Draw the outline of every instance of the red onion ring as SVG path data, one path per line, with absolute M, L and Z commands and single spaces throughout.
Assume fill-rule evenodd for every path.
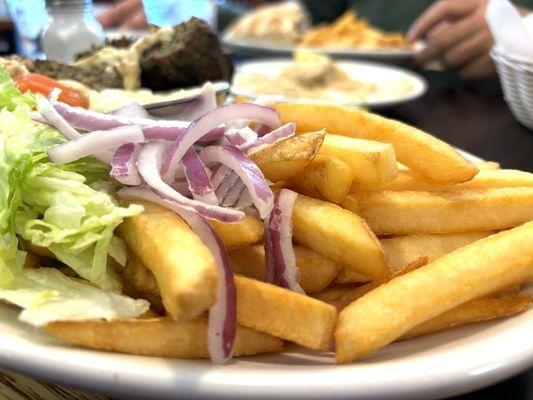
M 78 160 L 84 157 L 100 153 L 107 150 L 112 150 L 125 144 L 132 143 L 140 143 L 145 140 L 142 129 L 137 126 L 126 126 L 108 130 L 90 132 L 68 142 L 55 146 L 47 151 L 48 156 L 53 163 L 60 164 L 67 163 Z M 105 162 L 111 162 L 111 158 Z
M 305 293 L 299 284 L 299 271 L 296 265 L 296 259 L 292 242 L 292 211 L 297 197 L 297 193 L 283 188 L 275 197 L 274 202 L 274 207 L 269 215 L 265 220 L 265 260 L 266 274 L 270 282 L 277 285 L 300 293 Z
M 176 203 L 176 206 L 186 208 L 192 211 L 196 211 L 206 218 L 210 218 L 225 222 L 235 222 L 240 220 L 244 217 L 244 213 L 238 210 L 205 204 L 201 202 L 187 198 L 168 185 L 163 181 L 159 171 L 161 161 L 168 147 L 168 143 L 162 142 L 151 142 L 144 145 L 139 154 L 137 162 L 137 166 L 140 174 L 147 185 L 159 196 Z
M 270 108 L 248 103 L 238 103 L 220 107 L 213 111 L 196 120 L 189 125 L 186 132 L 178 135 L 165 157 L 162 167 L 161 172 L 166 181 L 172 179 L 172 173 L 188 149 L 201 139 L 201 138 L 220 125 L 236 119 L 248 119 L 272 126 L 280 126 L 280 119 L 278 113 L 274 110 Z
M 182 160 L 185 176 L 189 186 L 189 189 L 194 199 L 208 204 L 215 205 L 219 204 L 217 196 L 211 184 L 207 169 L 198 156 L 196 151 L 192 146 L 184 156 Z
M 122 184 L 127 185 L 136 186 L 142 184 L 142 180 L 138 172 L 136 165 L 137 157 L 141 147 L 130 142 L 119 147 L 114 154 L 111 163 L 112 170 L 111 168 L 110 176 Z
M 266 217 L 273 207 L 273 194 L 261 171 L 256 164 L 247 157 L 242 151 L 235 147 L 226 145 L 227 146 L 209 146 L 203 149 L 199 157 L 206 163 L 218 162 L 232 169 L 239 177 L 243 182 L 250 193 L 254 204 L 258 210 L 262 218 Z

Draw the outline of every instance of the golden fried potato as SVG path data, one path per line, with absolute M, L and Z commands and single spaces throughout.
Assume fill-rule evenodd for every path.
M 198 319 L 181 322 L 176 322 L 166 318 L 144 318 L 138 319 L 107 321 L 97 320 L 53 322 L 45 326 L 46 330 L 56 337 L 74 344 L 94 349 L 112 351 L 140 355 L 177 358 L 209 358 L 207 346 L 207 319 Z M 252 355 L 261 353 L 282 351 L 283 340 L 238 325 L 235 340 L 233 355 L 238 356 Z
M 510 187 L 529 187 L 533 186 L 533 173 L 515 170 L 496 170 L 482 170 L 471 180 L 467 182 L 456 184 L 443 184 L 429 179 L 409 170 L 401 170 L 394 181 L 383 184 L 366 184 L 354 183 L 351 188 L 351 192 L 362 191 L 381 191 L 385 190 L 400 191 L 447 191 L 477 189 L 486 189 Z
M 464 182 L 473 178 L 478 171 L 477 167 L 449 145 L 433 136 L 401 122 L 385 118 L 375 114 L 353 108 L 329 105 L 305 104 L 291 104 L 281 103 L 274 106 L 280 114 L 283 122 L 291 121 L 296 123 L 299 132 L 307 132 L 325 128 L 327 132 L 363 139 L 367 139 L 392 144 L 398 161 L 406 165 L 412 170 L 437 181 L 452 183 Z
M 474 164 L 480 171 L 483 170 L 495 170 L 500 169 L 500 164 L 496 162 L 492 161 L 475 161 Z
M 522 295 L 511 295 L 497 298 L 485 298 L 475 299 L 460 305 L 444 313 L 417 326 L 401 337 L 400 340 L 409 339 L 467 324 L 491 320 L 509 316 L 525 311 L 530 308 L 533 301 L 532 296 Z
M 368 276 L 374 279 L 383 280 L 390 276 L 390 271 L 385 259 L 383 249 L 374 234 L 360 217 L 333 204 L 301 195 L 298 195 L 293 211 L 293 237 L 296 242 L 312 249 L 322 256 L 335 262 L 346 269 L 351 269 L 363 275 Z
M 299 270 L 299 284 L 306 293 L 313 293 L 321 290 L 331 283 L 336 276 L 339 268 L 334 262 L 324 258 L 313 251 L 304 247 L 295 245 L 294 247 L 296 259 L 296 263 Z M 265 251 L 263 245 L 254 245 L 233 250 L 228 252 L 232 268 L 235 273 L 262 281 L 266 280 L 265 261 Z
M 334 284 L 330 285 L 321 291 L 313 294 L 310 296 L 324 302 L 332 304 L 334 301 L 347 293 L 362 285 L 355 283 L 348 283 L 346 284 Z
M 335 308 L 328 304 L 302 294 L 281 288 L 277 286 L 241 276 L 235 276 L 235 281 L 237 292 L 237 320 L 241 325 L 288 340 L 313 349 L 328 350 L 331 345 L 332 336 L 337 316 Z
M 154 275 L 157 282 L 166 311 L 174 320 L 182 320 L 196 317 L 206 312 L 216 299 L 216 291 L 218 280 L 216 265 L 212 254 L 202 241 L 182 219 L 175 213 L 163 207 L 148 202 L 139 202 L 146 208 L 142 214 L 126 219 L 119 227 L 119 232 L 130 249 Z
M 396 158 L 392 144 L 331 134 L 326 134 L 324 141 L 319 151 L 319 155 L 322 154 L 335 157 L 345 162 L 351 167 L 353 176 L 353 185 L 352 187 L 362 183 L 370 185 L 380 185 L 395 179 L 398 173 Z
M 210 224 L 224 243 L 227 248 L 230 249 L 246 246 L 259 242 L 263 239 L 264 230 L 263 223 L 258 219 L 250 215 L 246 215 L 243 219 L 237 222 L 230 223 L 217 221 L 218 220 L 209 220 Z
M 344 309 L 340 314 L 335 333 L 336 345 L 336 360 L 340 363 L 349 362 L 371 353 L 404 335 L 417 326 L 459 305 L 511 284 L 524 281 L 533 275 L 533 221 L 519 227 L 481 239 L 444 256 L 427 265 L 385 283 L 356 300 Z
M 332 157 L 318 155 L 315 159 L 300 172 L 288 180 L 287 185 L 295 191 L 314 197 L 320 198 L 337 204 L 343 201 L 346 196 L 349 192 L 352 184 L 352 170 L 346 163 L 336 158 Z
M 379 240 L 383 248 L 392 271 L 395 272 L 414 262 L 421 258 L 425 258 L 426 263 L 432 262 L 438 258 L 459 248 L 490 235 L 495 232 L 487 231 L 483 232 L 460 233 L 448 234 L 427 234 L 403 236 Z
M 139 258 L 133 254 L 129 254 L 127 262 L 125 267 L 119 270 L 122 279 L 123 293 L 128 296 L 134 298 L 143 298 L 150 302 L 150 307 L 160 315 L 165 315 L 165 311 L 156 280 L 152 272 L 148 269 L 147 269 Z
M 324 139 L 325 131 L 318 131 L 285 139 L 279 142 L 250 154 L 250 158 L 256 163 L 263 173 L 266 178 L 273 182 L 282 181 L 288 179 L 303 170 L 318 153 Z
M 353 193 L 347 196 L 342 206 L 361 216 L 377 235 L 404 235 L 420 233 L 446 233 L 491 230 L 501 230 L 516 226 L 533 219 L 533 186 L 524 188 L 506 188 L 479 190 L 464 190 L 449 192 L 386 191 L 382 192 L 361 192 Z

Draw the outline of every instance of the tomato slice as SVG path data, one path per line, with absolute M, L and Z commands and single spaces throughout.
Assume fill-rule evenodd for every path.
M 89 100 L 79 92 L 48 77 L 40 74 L 31 73 L 29 74 L 25 74 L 18 77 L 14 80 L 16 86 L 21 92 L 25 92 L 29 91 L 33 93 L 39 93 L 47 97 L 55 87 L 61 90 L 58 100 L 72 106 L 87 108 L 89 107 Z

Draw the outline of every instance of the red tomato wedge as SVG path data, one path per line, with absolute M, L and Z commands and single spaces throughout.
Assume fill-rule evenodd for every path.
M 77 91 L 46 76 L 39 74 L 29 73 L 31 74 L 25 74 L 18 77 L 14 80 L 16 86 L 21 92 L 25 92 L 29 91 L 33 93 L 39 93 L 48 96 L 55 87 L 61 90 L 58 100 L 72 106 L 87 108 L 89 107 L 89 101 L 86 96 L 83 95 Z

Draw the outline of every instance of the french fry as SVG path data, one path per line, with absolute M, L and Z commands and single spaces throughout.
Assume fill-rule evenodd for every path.
M 339 312 L 358 299 L 380 286 L 381 282 L 369 282 L 362 285 L 344 293 L 329 303 L 333 305 Z
M 237 320 L 241 325 L 288 340 L 313 349 L 328 350 L 331 345 L 332 335 L 336 320 L 336 311 L 333 306 L 315 299 L 277 286 L 241 276 L 235 276 L 235 281 L 237 292 Z
M 334 262 L 324 258 L 313 251 L 304 247 L 295 245 L 294 247 L 296 258 L 296 263 L 299 270 L 299 284 L 306 293 L 314 293 L 319 291 L 326 287 L 334 280 L 339 268 Z M 254 245 L 233 250 L 228 252 L 233 272 L 262 281 L 266 280 L 265 267 L 265 251 L 263 245 Z
M 119 227 L 120 234 L 130 249 L 155 276 L 165 309 L 172 318 L 176 320 L 190 319 L 199 316 L 209 309 L 216 299 L 217 273 L 214 257 L 202 241 L 177 214 L 165 208 L 151 203 L 139 202 L 146 208 L 142 214 L 126 219 Z
M 288 179 L 303 170 L 318 153 L 320 147 L 324 139 L 325 131 L 317 131 L 284 139 L 273 145 L 257 151 L 251 154 L 250 157 L 258 166 L 261 170 L 266 178 L 273 182 L 282 181 Z
M 353 284 L 349 283 L 347 284 L 333 284 L 329 286 L 321 291 L 313 294 L 311 296 L 319 300 L 327 303 L 331 303 L 347 293 L 361 286 L 358 284 Z
M 519 227 L 481 239 L 444 256 L 427 265 L 385 283 L 356 300 L 340 313 L 335 333 L 336 345 L 336 360 L 340 363 L 349 362 L 371 353 L 404 335 L 417 326 L 459 305 L 511 284 L 524 281 L 533 275 L 533 221 Z
M 395 272 L 414 262 L 419 262 L 420 258 L 425 258 L 427 263 L 431 262 L 444 255 L 464 246 L 490 235 L 495 232 L 486 231 L 486 232 L 457 233 L 453 234 L 430 234 L 403 236 L 387 239 L 379 240 L 383 248 L 392 271 Z
M 377 238 L 360 217 L 333 204 L 301 195 L 298 195 L 293 211 L 293 237 L 296 242 L 312 249 L 322 256 L 335 262 L 346 269 L 352 269 L 359 273 L 377 280 L 383 280 L 390 276 L 390 271 L 385 259 L 384 253 Z
M 491 320 L 509 316 L 525 311 L 530 307 L 533 301 L 532 296 L 520 295 L 511 295 L 497 298 L 485 298 L 475 299 L 460 305 L 444 313 L 417 326 L 401 337 L 400 340 L 405 340 L 467 324 Z
M 362 191 L 381 191 L 385 190 L 400 191 L 446 191 L 476 189 L 485 189 L 509 187 L 529 187 L 533 186 L 533 173 L 515 170 L 496 170 L 482 170 L 470 181 L 458 184 L 444 184 L 430 180 L 410 170 L 401 170 L 395 180 L 391 182 L 376 185 L 372 184 L 366 184 L 354 183 L 351 188 L 351 192 Z
M 258 242 L 262 240 L 264 231 L 263 223 L 260 220 L 249 215 L 245 215 L 243 219 L 237 222 L 231 223 L 227 223 L 214 220 L 209 220 L 210 224 L 225 244 L 226 248 L 231 249 L 250 245 Z
M 401 260 L 393 261 L 395 262 L 394 266 L 389 263 L 390 269 L 393 277 L 415 269 L 427 264 L 428 258 L 424 256 L 420 256 L 418 257 L 414 257 L 407 263 L 401 263 Z M 337 283 L 363 283 L 371 281 L 369 277 L 353 272 L 353 270 L 341 269 L 335 281 Z
M 176 322 L 166 318 L 147 318 L 139 319 L 107 321 L 96 320 L 54 322 L 45 326 L 46 330 L 56 337 L 74 344 L 94 349 L 112 351 L 140 355 L 179 358 L 209 358 L 207 346 L 207 319 L 198 319 L 181 322 Z M 238 325 L 235 339 L 233 355 L 238 356 L 252 355 L 261 353 L 282 351 L 283 342 L 278 338 L 243 327 Z
M 452 183 L 464 182 L 473 178 L 478 171 L 477 167 L 449 145 L 433 136 L 403 123 L 353 108 L 328 105 L 306 104 L 291 104 L 279 103 L 275 107 L 284 122 L 292 121 L 296 123 L 299 132 L 307 132 L 325 128 L 327 132 L 363 139 L 367 139 L 392 144 L 398 161 L 425 176 L 438 181 Z
M 350 190 L 352 183 L 352 169 L 343 161 L 333 157 L 323 156 L 318 155 L 315 159 L 300 172 L 288 180 L 288 186 L 301 193 L 314 197 L 318 197 L 336 204 L 342 202 Z
M 159 291 L 158 285 L 152 272 L 144 266 L 141 260 L 133 254 L 129 254 L 127 262 L 125 267 L 119 270 L 122 281 L 124 294 L 134 298 L 144 298 L 150 302 L 150 307 L 160 315 L 164 315 L 165 311 Z
M 474 162 L 474 164 L 480 171 L 483 170 L 495 170 L 500 169 L 500 164 L 496 162 L 492 161 L 478 161 Z
M 407 191 L 357 192 L 347 196 L 342 206 L 361 216 L 377 235 L 399 235 L 419 233 L 447 233 L 471 231 L 500 230 L 516 226 L 533 219 L 533 186 L 524 188 L 506 188 L 479 190 L 465 190 L 450 192 L 421 192 Z
M 353 138 L 345 136 L 331 134 L 327 134 L 319 151 L 319 155 L 322 154 L 335 157 L 345 162 L 351 167 L 354 181 L 354 185 L 362 183 L 373 185 L 379 185 L 393 180 L 398 175 L 398 170 L 393 146 L 391 144 Z

